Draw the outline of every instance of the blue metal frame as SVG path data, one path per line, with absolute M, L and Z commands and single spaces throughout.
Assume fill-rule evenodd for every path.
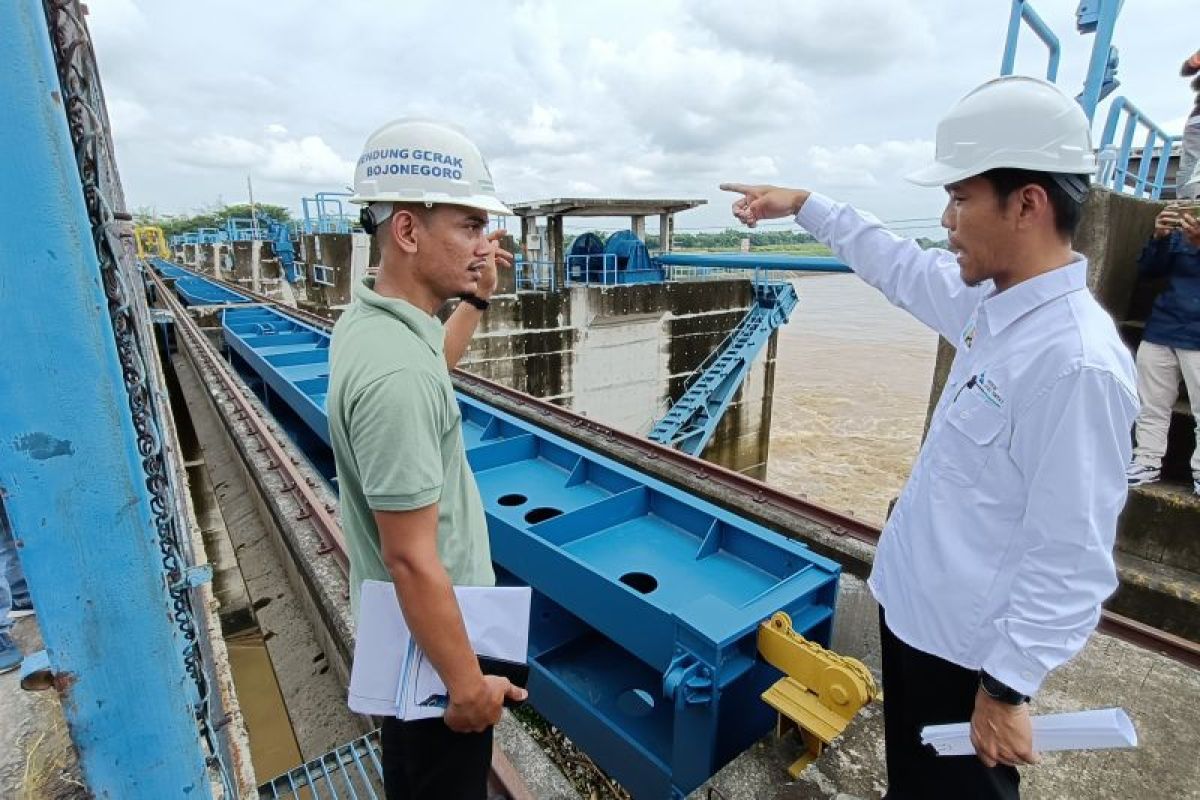
M 780 254 L 732 253 L 682 253 L 670 252 L 654 256 L 655 262 L 666 267 L 693 267 L 701 269 L 724 270 L 728 269 L 836 273 L 848 273 L 852 271 L 845 263 L 832 256 L 807 256 Z
M 340 198 L 352 196 L 349 192 L 319 192 L 313 197 L 302 197 L 303 231 L 308 234 L 349 233 L 358 221 L 346 214 Z M 310 214 L 310 203 L 313 210 Z M 327 211 L 332 206 L 332 211 Z
M 1094 33 L 1095 37 L 1082 93 L 1078 99 L 1089 120 L 1093 120 L 1097 105 L 1121 84 L 1116 77 L 1119 60 L 1118 51 L 1112 45 L 1117 20 L 1125 0 L 1081 0 L 1077 12 L 1077 30 L 1082 34 Z
M 1169 135 L 1123 96 L 1115 99 L 1110 107 L 1106 123 L 1101 140 L 1101 151 L 1108 158 L 1112 158 L 1111 178 L 1108 182 L 1113 190 L 1120 192 L 1129 188 L 1129 164 L 1132 154 L 1134 137 L 1139 126 L 1145 128 L 1146 133 L 1138 172 L 1132 183 L 1133 195 L 1158 200 L 1166 186 L 1166 172 L 1172 148 L 1178 138 Z M 1123 116 L 1125 123 L 1118 146 L 1116 142 L 1117 129 Z M 1154 178 L 1150 177 L 1152 166 L 1155 162 Z
M 184 304 L 190 306 L 236 304 L 253 302 L 250 298 L 229 289 L 201 274 L 159 258 L 149 258 L 148 263 L 165 278 L 173 280 L 173 288 Z
M 1095 35 L 1083 89 L 1077 98 L 1089 120 L 1093 119 L 1098 104 L 1121 84 L 1116 77 L 1119 61 L 1118 51 L 1111 45 L 1117 20 L 1123 5 L 1123 0 L 1081 0 L 1076 10 L 1076 25 L 1078 33 Z M 1012 0 L 1009 22 L 1000 74 L 1009 75 L 1014 73 L 1016 52 L 1023 21 L 1048 48 L 1049 54 L 1046 78 L 1054 83 L 1057 79 L 1061 50 L 1059 39 L 1027 0 Z
M 788 282 L 765 282 L 757 275 L 754 282 L 755 300 L 745 317 L 726 339 L 695 372 L 687 384 L 684 392 L 663 418 L 654 424 L 648 436 L 651 440 L 699 456 L 713 437 L 720 421 L 746 377 L 757 355 L 769 340 L 772 333 L 787 322 L 798 300 L 794 287 Z
M 485 507 L 494 557 L 502 582 L 526 583 L 534 588 L 530 649 L 531 703 L 637 797 L 683 797 L 774 726 L 775 714 L 759 697 L 780 675 L 757 656 L 757 626 L 777 610 L 787 610 L 803 636 L 829 644 L 840 567 L 800 544 L 471 397 L 459 393 L 464 445 Z M 328 376 L 329 335 L 269 308 L 226 309 L 223 324 L 227 344 L 327 444 L 325 404 Z
M 1027 0 L 1013 0 L 1011 10 L 1000 75 L 1010 75 L 1014 72 L 1016 51 L 1021 29 L 1021 23 L 1025 22 L 1033 33 L 1045 44 L 1049 52 L 1046 79 L 1052 82 L 1056 81 L 1061 53 L 1061 45 L 1058 38 Z
M 522 253 L 516 253 L 514 263 L 514 274 L 516 291 L 544 291 L 555 292 L 557 287 L 554 265 L 552 261 L 537 259 L 525 259 Z
M 147 482 L 105 294 L 47 30 L 46 12 L 40 0 L 11 0 L 0 5 L 0 101 L 8 120 L 0 128 L 0 184 L 11 189 L 0 194 L 0 268 L 4 275 L 0 336 L 8 345 L 0 378 L 0 481 L 49 658 L 91 795 L 146 800 L 172 797 L 211 798 L 212 792 L 193 706 L 197 699 L 183 662 L 184 640 L 175 625 Z
M 268 386 L 288 404 L 326 445 L 330 445 L 325 405 L 329 373 L 329 334 L 267 307 L 256 306 L 251 308 L 226 310 L 222 316 L 223 335 L 228 346 L 265 380 Z

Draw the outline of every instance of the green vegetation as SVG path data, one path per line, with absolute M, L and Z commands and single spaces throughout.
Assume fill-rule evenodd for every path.
M 731 229 L 719 232 L 676 233 L 673 238 L 673 250 L 687 252 L 740 252 L 743 238 L 750 238 L 750 251 L 757 253 L 775 253 L 785 255 L 821 256 L 831 255 L 831 251 L 807 233 L 791 230 L 751 231 Z M 924 250 L 933 247 L 946 247 L 946 240 L 937 241 L 922 237 L 915 240 Z M 660 250 L 658 234 L 646 234 L 646 243 L 649 250 Z M 564 246 L 568 250 L 578 234 L 566 236 Z M 609 233 L 602 231 L 592 231 L 603 240 L 607 240 Z
M 143 207 L 136 210 L 133 214 L 135 225 L 159 225 L 167 236 L 191 231 L 201 228 L 215 228 L 224 229 L 228 218 L 251 218 L 251 208 L 248 203 L 228 205 L 217 205 L 194 215 L 171 215 L 155 216 L 151 209 Z M 293 219 L 287 207 L 267 204 L 255 204 L 255 209 L 260 216 L 265 216 L 277 221 L 287 223 Z

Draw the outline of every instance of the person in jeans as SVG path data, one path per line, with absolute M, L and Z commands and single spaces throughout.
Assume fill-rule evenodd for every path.
M 1200 421 L 1200 222 L 1192 215 L 1200 211 L 1167 207 L 1156 219 L 1154 233 L 1138 259 L 1141 278 L 1168 277 L 1168 287 L 1155 299 L 1136 358 L 1138 389 L 1142 404 L 1136 425 L 1136 447 L 1127 475 L 1130 486 L 1156 482 L 1160 476 L 1161 462 L 1166 450 L 1172 408 L 1178 397 L 1181 377 L 1186 386 L 1193 416 Z M 1191 460 L 1194 492 L 1200 496 L 1200 430 L 1197 426 L 1197 446 Z
M 0 504 L 0 674 L 9 672 L 19 667 L 23 660 L 23 655 L 10 634 L 14 619 L 32 614 L 33 608 L 23 572 L 17 556 L 15 544 L 3 506 Z

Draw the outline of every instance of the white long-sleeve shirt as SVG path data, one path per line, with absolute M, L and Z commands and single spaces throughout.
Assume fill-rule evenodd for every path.
M 1086 262 L 1083 258 L 998 293 L 991 281 L 970 288 L 961 279 L 956 257 L 945 250 L 926 250 L 885 230 L 879 222 L 814 193 L 795 220 L 828 246 L 864 280 L 954 344 L 958 352 L 912 473 L 881 536 L 869 584 L 893 632 L 910 646 L 970 669 L 981 669 L 1022 693 L 1034 695 L 1048 672 L 1076 655 L 1098 623 L 1101 602 L 1118 586 L 1112 555 L 1117 519 L 1126 499 L 1125 466 L 1131 458 L 1130 431 L 1138 410 L 1134 364 L 1109 317 L 1086 288 Z

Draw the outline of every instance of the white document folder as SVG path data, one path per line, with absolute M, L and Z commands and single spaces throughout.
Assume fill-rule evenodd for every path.
M 367 580 L 362 585 L 348 702 L 350 709 L 358 713 L 411 720 L 443 716 L 444 709 L 437 705 L 422 704 L 432 696 L 446 694 L 445 686 L 412 637 L 401 611 L 392 582 Z M 456 587 L 455 591 L 468 636 L 476 654 L 521 663 L 527 661 L 531 590 L 527 587 Z
M 1035 716 L 1031 718 L 1034 752 L 1043 752 L 1088 749 L 1115 749 L 1136 747 L 1138 743 L 1136 731 L 1126 712 L 1119 708 L 1104 709 Z M 970 741 L 969 722 L 926 726 L 921 733 L 923 744 L 932 745 L 940 756 L 975 755 L 975 750 Z

